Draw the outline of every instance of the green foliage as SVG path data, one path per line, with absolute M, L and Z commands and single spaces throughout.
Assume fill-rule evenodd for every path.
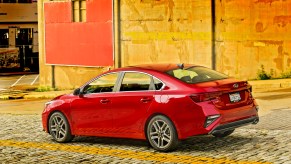
M 266 80 L 271 79 L 274 71 L 271 69 L 271 73 L 269 74 L 266 72 L 263 65 L 261 65 L 261 69 L 258 70 L 257 75 L 257 79 L 260 80 Z
M 43 92 L 52 91 L 53 89 L 51 87 L 47 86 L 40 86 L 34 91 L 39 92 Z
M 40 86 L 36 89 L 34 90 L 37 92 L 42 92 L 55 91 L 61 91 L 61 89 L 57 88 L 52 88 L 49 86 Z
M 287 70 L 289 71 L 283 72 L 281 74 L 281 78 L 291 78 L 291 69 Z

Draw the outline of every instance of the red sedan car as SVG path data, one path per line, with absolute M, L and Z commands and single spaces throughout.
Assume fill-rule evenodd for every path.
M 161 151 L 169 151 L 176 148 L 180 140 L 197 135 L 211 134 L 216 137 L 224 137 L 229 135 L 238 127 L 250 124 L 255 124 L 259 122 L 258 112 L 258 108 L 252 95 L 252 87 L 245 81 L 241 81 L 230 78 L 225 75 L 204 67 L 195 65 L 173 64 L 159 64 L 155 65 L 144 65 L 122 68 L 108 71 L 98 76 L 76 90 L 71 94 L 59 96 L 45 104 L 45 108 L 42 114 L 42 121 L 44 130 L 52 135 L 55 141 L 60 142 L 69 142 L 76 136 L 99 136 L 142 139 L 147 140 L 154 149 Z

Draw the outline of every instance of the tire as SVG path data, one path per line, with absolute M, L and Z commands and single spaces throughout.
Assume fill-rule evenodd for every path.
M 233 133 L 235 129 L 231 130 L 225 131 L 223 132 L 211 134 L 215 137 L 220 138 L 222 138 L 228 136 Z
M 60 112 L 56 112 L 52 114 L 49 119 L 49 132 L 55 141 L 62 143 L 71 141 L 74 137 L 75 136 L 71 135 L 71 131 L 70 126 L 65 116 Z
M 166 117 L 162 115 L 156 115 L 158 116 L 154 116 L 149 122 L 147 126 L 146 134 L 149 144 L 155 149 L 159 151 L 166 152 L 176 149 L 179 143 L 177 132 L 171 120 Z

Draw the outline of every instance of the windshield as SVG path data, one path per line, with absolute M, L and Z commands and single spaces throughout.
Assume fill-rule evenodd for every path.
M 196 67 L 192 67 L 185 69 L 178 69 L 167 71 L 166 73 L 184 82 L 192 84 L 212 81 L 224 79 L 228 78 L 228 76 L 208 68 L 198 66 Z

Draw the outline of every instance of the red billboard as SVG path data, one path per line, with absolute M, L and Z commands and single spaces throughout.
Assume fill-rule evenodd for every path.
M 44 4 L 45 22 L 45 38 L 46 64 L 57 65 L 80 66 L 112 66 L 114 62 L 113 49 L 113 6 L 112 1 L 106 0 L 93 0 L 89 1 L 86 1 L 86 22 L 73 22 L 72 13 L 72 1 L 64 2 L 48 2 Z

